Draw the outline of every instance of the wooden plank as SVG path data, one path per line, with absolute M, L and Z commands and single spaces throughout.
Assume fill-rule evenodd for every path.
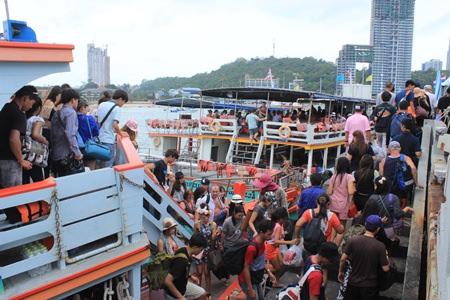
M 62 228 L 62 244 L 63 252 L 85 244 L 92 242 L 121 231 L 121 216 L 119 210 L 105 214 L 80 222 L 69 225 Z

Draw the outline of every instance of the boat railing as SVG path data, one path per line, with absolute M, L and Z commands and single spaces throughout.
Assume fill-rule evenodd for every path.
M 299 143 L 311 145 L 338 142 L 344 142 L 345 138 L 344 123 L 329 124 L 321 123 L 310 124 L 306 123 L 298 123 L 296 124 L 266 121 L 267 122 L 263 122 L 263 133 L 266 141 L 277 141 Z
M 142 202 L 134 200 L 143 198 L 143 165 L 128 137 L 120 139 L 117 145 L 116 166 L 72 175 L 58 178 L 49 178 L 43 181 L 0 190 L 0 210 L 29 205 L 41 201 L 49 206 L 49 214 L 25 223 L 20 222 L 13 224 L 9 224 L 4 215 L 0 215 L 0 243 L 0 274 L 3 280 L 42 266 L 51 265 L 53 270 L 61 270 L 67 268 L 71 264 L 117 247 L 125 246 L 135 243 L 143 238 L 141 234 L 142 224 Z M 39 254 L 27 255 L 27 247 L 31 247 L 44 245 Z
M 238 134 L 237 119 L 215 119 L 207 117 L 203 117 L 200 119 L 199 130 L 199 134 L 206 135 L 227 136 L 229 137 Z

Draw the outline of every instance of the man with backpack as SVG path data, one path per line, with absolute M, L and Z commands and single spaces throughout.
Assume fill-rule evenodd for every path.
M 240 287 L 248 299 L 264 300 L 264 295 L 261 284 L 262 283 L 264 274 L 266 270 L 265 261 L 265 241 L 272 239 L 274 224 L 270 221 L 266 219 L 261 222 L 258 229 L 258 234 L 248 246 L 245 255 L 244 267 L 238 278 Z M 267 268 L 267 271 L 272 281 L 275 281 L 275 276 Z
M 412 115 L 408 113 L 409 102 L 407 101 L 401 101 L 398 105 L 399 109 L 397 113 L 392 117 L 389 135 L 390 133 L 390 141 L 391 141 L 393 137 L 401 133 L 401 127 L 402 121 L 404 118 L 408 118 L 412 120 L 414 125 L 415 123 L 415 119 Z M 415 133 L 415 128 L 413 128 L 412 132 Z
M 402 124 L 401 128 L 402 132 L 398 135 L 394 136 L 392 140 L 400 143 L 401 149 L 401 153 L 410 157 L 413 161 L 416 167 L 418 166 L 418 162 L 421 155 L 422 154 L 420 140 L 416 136 L 412 134 L 414 124 L 412 119 L 406 118 L 402 120 Z
M 387 141 L 387 137 L 392 117 L 396 114 L 396 110 L 394 106 L 392 106 L 389 102 L 392 96 L 390 92 L 384 91 L 381 95 L 382 103 L 376 106 L 373 112 L 373 120 L 375 123 L 375 129 L 377 141 L 378 144 L 383 151 L 384 155 L 386 155 Z
M 193 299 L 207 299 L 208 295 L 205 290 L 201 287 L 188 280 L 191 276 L 189 275 L 190 263 L 190 259 L 193 255 L 197 255 L 203 251 L 203 249 L 207 247 L 207 241 L 201 233 L 194 233 L 188 242 L 186 247 L 182 247 L 176 251 L 167 275 L 164 280 L 165 290 L 165 300 L 173 300 L 180 299 L 178 300 Z M 198 278 L 194 278 L 197 280 L 198 283 Z

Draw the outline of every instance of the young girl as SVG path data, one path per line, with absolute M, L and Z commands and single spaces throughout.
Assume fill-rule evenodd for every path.
M 138 148 L 138 144 L 136 140 L 137 139 L 138 129 L 138 122 L 133 119 L 129 119 L 126 123 L 121 129 L 121 131 L 126 132 L 128 135 L 131 141 L 136 149 Z
M 205 277 L 205 289 L 209 294 L 211 291 L 211 273 L 207 266 L 208 260 L 208 254 L 210 249 L 214 246 L 216 239 L 216 231 L 217 227 L 215 222 L 210 221 L 210 211 L 208 208 L 206 203 L 201 203 L 200 208 L 196 210 L 199 216 L 200 216 L 200 220 L 195 223 L 194 229 L 194 233 L 198 232 L 202 233 L 207 240 L 207 246 L 202 252 L 201 257 L 193 259 L 197 270 L 197 276 L 199 280 L 199 284 L 201 287 L 202 275 L 206 276 Z
M 274 229 L 271 240 L 266 241 L 266 260 L 269 260 L 272 266 L 272 273 L 274 273 L 276 280 L 272 287 L 279 288 L 283 286 L 279 281 L 279 279 L 282 273 L 283 261 L 282 255 L 279 250 L 279 245 L 290 245 L 299 243 L 299 239 L 294 239 L 290 241 L 284 241 L 284 227 L 283 225 L 288 216 L 287 210 L 283 207 L 277 207 L 271 216 L 271 221 L 275 224 Z

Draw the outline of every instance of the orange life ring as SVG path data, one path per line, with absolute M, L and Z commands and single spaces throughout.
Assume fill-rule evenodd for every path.
M 278 131 L 279 135 L 282 139 L 287 139 L 289 138 L 291 134 L 291 130 L 289 126 L 287 125 L 282 125 L 279 129 Z M 285 134 L 283 133 L 285 129 L 286 131 L 287 129 L 287 133 Z
M 154 138 L 153 136 L 153 143 L 155 147 L 159 147 L 161 144 L 161 138 L 159 136 L 155 136 Z
M 221 131 L 221 122 L 220 124 L 219 120 L 213 120 L 210 124 L 209 126 L 212 132 L 217 133 Z

